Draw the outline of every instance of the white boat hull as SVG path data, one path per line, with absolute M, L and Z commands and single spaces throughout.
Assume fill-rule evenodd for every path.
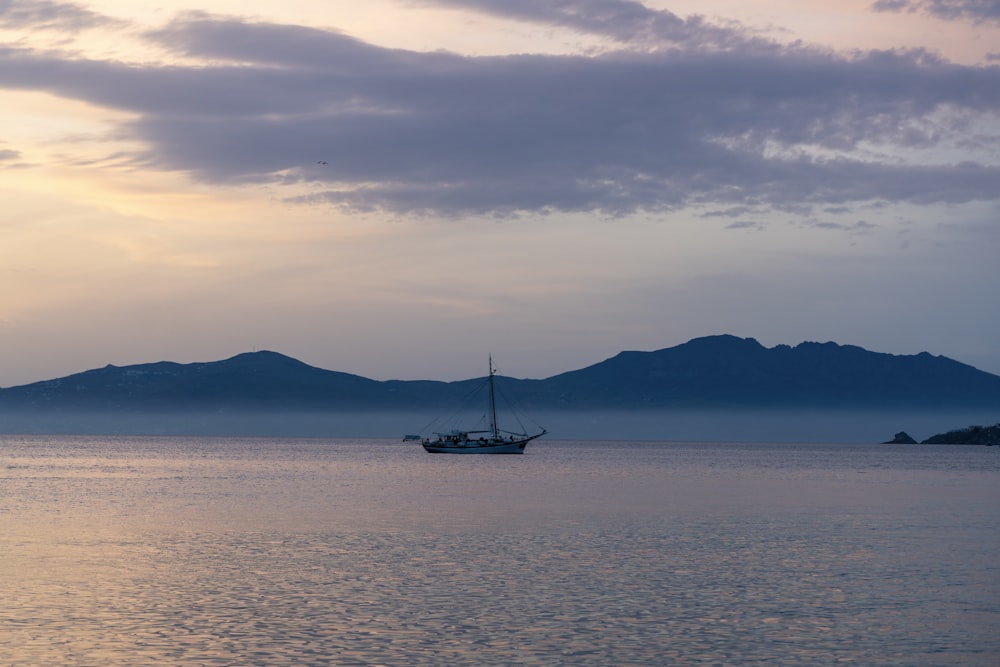
M 481 443 L 474 441 L 459 443 L 436 441 L 426 441 L 422 443 L 425 450 L 430 453 L 473 454 L 523 454 L 526 446 L 530 439 L 511 442 L 489 443 Z

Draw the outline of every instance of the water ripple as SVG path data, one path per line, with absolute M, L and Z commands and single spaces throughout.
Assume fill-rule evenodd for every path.
M 1000 656 L 1000 527 L 994 511 L 999 478 L 993 472 L 884 466 L 885 458 L 821 463 L 837 455 L 828 449 L 757 449 L 785 461 L 784 468 L 734 464 L 715 452 L 625 447 L 608 461 L 608 451 L 552 447 L 536 456 L 469 461 L 420 456 L 394 445 L 285 442 L 253 443 L 244 457 L 229 443 L 85 441 L 26 443 L 0 456 L 0 508 L 5 530 L 0 535 L 0 662 L 5 665 L 268 665 L 942 665 L 993 666 Z M 860 479 L 843 471 L 860 467 L 870 472 Z

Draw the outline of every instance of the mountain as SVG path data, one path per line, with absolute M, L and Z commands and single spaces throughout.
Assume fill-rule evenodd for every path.
M 526 389 L 525 399 L 530 403 L 575 408 L 591 406 L 630 408 L 655 407 L 745 407 L 768 406 L 852 407 L 935 405 L 990 405 L 1000 407 L 1000 378 L 956 361 L 924 352 L 907 356 L 871 352 L 856 346 L 809 342 L 765 348 L 754 339 L 722 335 L 694 339 L 685 344 L 652 352 L 624 352 L 600 363 L 543 380 Z
M 722 335 L 694 339 L 684 344 L 652 352 L 624 352 L 592 366 L 540 380 L 497 379 L 499 390 L 520 407 L 542 409 L 631 409 L 681 407 L 841 407 L 1000 406 L 1000 377 L 941 356 L 924 353 L 903 356 L 871 352 L 855 346 L 810 342 L 766 348 L 753 339 Z M 212 410 L 301 411 L 440 409 L 458 404 L 479 381 L 376 381 L 355 375 L 320 369 L 274 352 L 254 352 L 215 362 L 183 364 L 164 362 L 121 367 L 109 366 L 61 378 L 0 390 L 0 410 L 151 411 Z
M 119 367 L 111 365 L 57 379 L 6 389 L 0 389 L 0 407 L 92 409 L 109 410 L 189 409 L 210 410 L 227 408 L 320 410 L 332 408 L 353 409 L 377 406 L 398 407 L 410 404 L 421 405 L 428 395 L 449 396 L 448 383 L 422 382 L 381 382 L 350 374 L 320 369 L 279 353 L 263 351 L 241 354 L 223 361 L 183 364 L 164 362 Z

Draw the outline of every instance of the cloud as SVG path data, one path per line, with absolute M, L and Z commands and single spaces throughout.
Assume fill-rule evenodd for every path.
M 652 9 L 639 2 L 628 0 L 557 0 L 553 2 L 539 2 L 535 0 L 433 0 L 430 5 L 465 9 L 505 18 L 560 27 L 610 38 L 618 42 L 664 48 L 676 47 L 708 49 L 724 49 L 747 45 L 753 41 L 745 29 L 712 25 L 699 16 L 684 19 L 667 10 Z M 758 45 L 766 45 L 762 40 Z
M 875 11 L 886 12 L 921 12 L 945 20 L 960 20 L 978 22 L 1000 22 L 1000 0 L 878 0 L 871 6 Z
M 741 38 L 739 30 L 719 32 L 634 3 L 598 2 L 579 4 L 492 3 L 450 2 L 537 21 L 554 20 L 610 35 L 665 36 L 670 49 L 625 48 L 600 54 L 473 57 L 441 52 L 425 53 L 379 47 L 335 31 L 197 14 L 185 15 L 144 37 L 183 56 L 190 65 L 130 64 L 116 61 L 68 60 L 56 54 L 9 48 L 0 61 L 0 86 L 41 90 L 135 113 L 123 128 L 150 147 L 142 161 L 211 183 L 310 183 L 314 193 L 294 201 L 320 201 L 353 210 L 455 216 L 558 212 L 596 212 L 608 215 L 698 207 L 802 210 L 867 202 L 956 203 L 997 199 L 996 135 L 968 129 L 997 119 L 1000 102 L 1000 68 L 959 66 L 920 51 L 841 54 L 800 46 L 784 47 Z M 965 142 L 980 146 L 958 165 L 936 156 Z
M 765 224 L 760 222 L 747 220 L 740 220 L 726 225 L 726 229 L 737 230 L 747 230 L 762 231 L 766 228 Z
M 121 21 L 94 12 L 74 3 L 55 2 L 47 0 L 0 0 L 0 27 L 13 29 L 52 30 L 73 33 L 98 27 L 122 25 Z
M 845 231 L 856 233 L 866 233 L 878 228 L 878 226 L 863 220 L 859 220 L 849 223 L 845 223 L 823 220 L 809 219 L 801 222 L 803 226 L 826 230 Z

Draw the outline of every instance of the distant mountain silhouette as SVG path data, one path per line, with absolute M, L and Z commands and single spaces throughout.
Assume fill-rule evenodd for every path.
M 941 356 L 933 356 L 927 353 L 905 356 L 871 352 L 859 347 L 826 343 L 804 342 L 792 348 L 786 344 L 767 349 L 754 339 L 720 335 L 693 339 L 689 343 L 653 352 L 624 352 L 598 364 L 538 382 L 525 397 L 529 402 L 570 407 L 598 406 L 628 408 L 677 406 L 690 407 L 786 406 L 849 407 L 920 405 L 1000 405 L 1000 377 Z
M 870 352 L 859 347 L 810 342 L 766 348 L 753 339 L 724 335 L 693 339 L 685 344 L 652 352 L 624 352 L 595 365 L 540 380 L 498 379 L 498 388 L 519 407 L 554 409 L 701 407 L 841 407 L 1000 406 L 1000 377 L 944 357 L 927 354 L 897 355 Z M 120 367 L 110 366 L 56 379 L 0 390 L 0 410 L 99 410 L 103 411 L 194 410 L 287 410 L 310 411 L 436 409 L 456 405 L 478 381 L 376 381 L 355 375 L 320 369 L 276 352 L 244 353 L 223 361 L 183 364 L 164 362 Z
M 411 404 L 420 405 L 427 395 L 448 396 L 447 383 L 401 382 L 381 382 L 350 374 L 320 369 L 275 352 L 263 351 L 241 354 L 223 361 L 183 364 L 164 362 L 118 367 L 111 365 L 58 379 L 0 390 L 0 407 L 135 410 L 164 409 L 296 409 L 301 410 L 370 408 L 379 406 L 396 407 Z

